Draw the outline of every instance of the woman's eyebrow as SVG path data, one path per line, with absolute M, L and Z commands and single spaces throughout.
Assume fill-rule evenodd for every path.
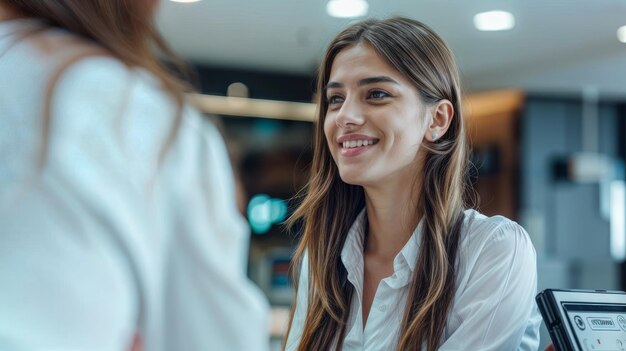
M 325 91 L 332 88 L 343 88 L 344 86 L 344 84 L 337 82 L 330 82 L 324 87 L 324 91 Z
M 358 86 L 362 86 L 377 83 L 391 83 L 399 85 L 397 81 L 392 78 L 388 76 L 375 76 L 373 77 L 369 77 L 359 80 Z M 345 84 L 337 82 L 329 82 L 323 89 L 326 90 L 333 88 L 343 88 Z
M 395 80 L 390 77 L 386 76 L 376 76 L 374 77 L 370 77 L 362 79 L 358 82 L 359 87 L 360 86 L 377 83 L 391 83 L 399 85 L 399 83 Z

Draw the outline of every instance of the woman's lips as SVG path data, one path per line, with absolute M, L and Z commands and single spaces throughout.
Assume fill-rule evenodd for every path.
M 341 155 L 347 157 L 351 157 L 359 155 L 371 148 L 378 143 L 379 139 L 378 139 L 364 135 L 354 134 L 345 135 L 337 139 L 340 152 Z
M 353 157 L 359 155 L 375 146 L 377 144 L 371 144 L 369 145 L 357 147 L 349 148 L 340 147 L 340 155 L 346 157 Z

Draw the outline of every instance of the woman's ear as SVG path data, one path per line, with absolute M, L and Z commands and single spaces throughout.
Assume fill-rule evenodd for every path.
M 432 120 L 426 131 L 426 135 L 425 137 L 428 141 L 433 142 L 437 140 L 443 136 L 447 131 L 453 118 L 455 113 L 454 108 L 452 104 L 449 100 L 444 99 L 437 102 L 431 109 L 431 114 Z

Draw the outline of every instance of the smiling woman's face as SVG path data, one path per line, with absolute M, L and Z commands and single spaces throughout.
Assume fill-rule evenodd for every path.
M 375 186 L 384 182 L 398 182 L 409 185 L 415 178 L 417 157 L 429 120 L 426 115 L 430 109 L 424 105 L 415 86 L 399 72 L 385 62 L 369 44 L 363 43 L 343 49 L 336 57 L 332 65 L 329 80 L 324 93 L 328 103 L 327 113 L 324 122 L 324 129 L 328 146 L 336 163 L 343 181 L 350 184 L 366 186 Z

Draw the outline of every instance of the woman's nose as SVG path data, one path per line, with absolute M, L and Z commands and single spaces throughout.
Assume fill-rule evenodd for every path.
M 363 111 L 359 103 L 353 99 L 347 98 L 343 103 L 340 109 L 337 114 L 336 119 L 336 123 L 338 127 L 346 129 L 364 124 Z

